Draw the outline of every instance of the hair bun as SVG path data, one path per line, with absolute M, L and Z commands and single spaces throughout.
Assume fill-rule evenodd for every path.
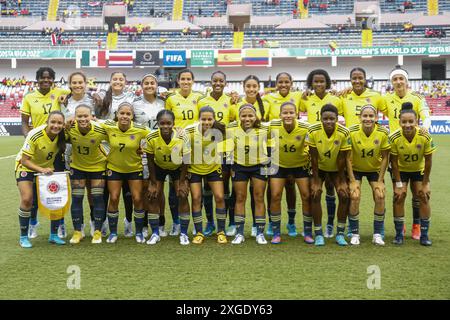
M 402 105 L 401 111 L 402 110 L 413 110 L 413 104 L 410 102 L 404 102 Z

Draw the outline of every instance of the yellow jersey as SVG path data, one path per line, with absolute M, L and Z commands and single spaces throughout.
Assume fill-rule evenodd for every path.
M 205 106 L 209 106 L 213 108 L 215 112 L 215 120 L 224 124 L 227 125 L 231 122 L 236 120 L 236 107 L 231 102 L 231 98 L 224 93 L 217 101 L 210 95 L 204 97 L 199 100 L 198 105 L 199 110 Z
M 318 153 L 318 168 L 323 171 L 330 172 L 337 172 L 338 170 L 337 159 L 340 151 L 347 151 L 351 150 L 351 144 L 350 131 L 345 127 L 336 122 L 336 127 L 332 135 L 328 137 L 321 122 L 310 126 L 307 137 L 307 145 L 317 149 Z
M 435 146 L 431 136 L 429 133 L 421 133 L 419 127 L 417 127 L 415 136 L 410 143 L 406 138 L 405 138 L 401 129 L 397 130 L 390 135 L 389 138 L 391 145 L 391 154 L 397 156 L 398 156 L 398 162 L 399 170 L 405 172 L 412 172 L 423 171 L 425 167 L 425 160 L 424 156 L 432 154 L 436 150 L 436 146 Z
M 360 124 L 360 116 L 361 108 L 365 105 L 370 104 L 374 106 L 378 112 L 379 111 L 383 110 L 383 99 L 380 93 L 376 91 L 366 88 L 364 92 L 360 95 L 355 94 L 353 91 L 345 97 L 342 98 L 343 111 L 343 115 L 345 119 L 346 127 L 349 127 L 356 124 Z
M 138 172 L 143 170 L 141 155 L 137 154 L 141 144 L 141 140 L 146 138 L 146 137 L 150 132 L 150 128 L 132 122 L 130 128 L 124 132 L 119 128 L 117 123 L 108 119 L 107 121 L 101 124 L 101 127 L 105 129 L 108 136 L 110 151 L 107 157 L 107 169 L 109 169 L 121 173 L 127 173 Z
M 222 158 L 217 151 L 217 144 L 223 139 L 222 135 L 214 134 L 212 130 L 206 135 L 202 134 L 199 127 L 201 123 L 196 123 L 185 128 L 185 133 L 190 141 L 191 151 L 191 160 L 187 170 L 190 172 L 201 175 L 206 175 L 221 168 L 221 164 Z
M 32 172 L 34 171 L 24 166 L 21 162 L 22 154 L 28 155 L 33 163 L 41 167 L 46 168 L 54 168 L 53 164 L 56 156 L 59 150 L 57 145 L 59 137 L 57 135 L 53 141 L 48 136 L 45 130 L 47 125 L 43 125 L 34 129 L 29 132 L 26 138 L 23 146 L 18 154 L 16 158 L 15 165 L 16 171 L 25 171 Z
M 175 126 L 178 127 L 184 128 L 192 124 L 197 121 L 199 117 L 198 108 L 198 101 L 204 96 L 201 92 L 192 91 L 186 98 L 181 95 L 179 90 L 177 90 L 168 96 L 165 104 L 165 108 L 172 111 L 175 116 Z
M 46 123 L 48 116 L 51 111 L 57 111 L 61 110 L 58 100 L 61 95 L 66 95 L 70 93 L 70 90 L 67 90 L 59 88 L 53 88 L 45 95 L 41 94 L 38 90 L 35 90 L 26 94 L 23 99 L 23 102 L 20 111 L 22 114 L 30 116 L 32 125 L 35 128 L 42 125 Z
M 264 96 L 262 99 L 267 105 L 266 114 L 265 118 L 270 121 L 276 119 L 280 119 L 280 108 L 282 104 L 286 102 L 292 102 L 296 107 L 297 114 L 299 111 L 299 107 L 302 94 L 301 92 L 289 92 L 284 98 L 279 92 L 275 92 Z
M 380 170 L 382 157 L 381 156 L 382 151 L 388 150 L 390 149 L 389 138 L 389 134 L 387 129 L 377 123 L 372 133 L 368 137 L 363 130 L 360 123 L 349 128 L 350 132 L 352 149 L 352 166 L 355 171 L 366 172 L 377 172 Z
M 338 112 L 341 116 L 343 113 L 343 108 L 342 101 L 340 98 L 329 93 L 327 93 L 323 99 L 319 98 L 316 94 L 309 96 L 306 100 L 300 99 L 300 112 L 307 112 L 307 123 L 312 124 L 319 123 L 321 120 L 321 110 L 324 105 L 329 104 L 333 104 L 338 110 Z
M 91 120 L 91 129 L 86 134 L 82 134 L 79 130 L 77 121 L 66 131 L 66 139 L 72 144 L 71 163 L 71 168 L 88 172 L 98 172 L 106 170 L 106 157 L 100 148 L 102 141 L 108 141 L 108 136 L 106 130 L 99 124 Z
M 267 117 L 267 114 L 268 106 L 266 101 L 262 100 L 263 104 L 264 115 L 264 119 L 263 119 L 259 105 L 257 100 L 254 104 L 251 104 L 255 107 L 256 111 L 256 114 L 257 118 L 264 122 Z M 245 100 L 247 99 L 243 98 L 235 105 L 236 122 L 237 121 L 239 121 L 239 109 L 242 105 L 246 104 L 250 104 Z
M 418 118 L 423 120 L 429 117 L 429 108 L 427 104 L 425 99 L 420 95 L 412 92 L 408 92 L 402 99 L 395 93 L 388 93 L 383 96 L 383 107 L 381 111 L 388 117 L 389 121 L 389 128 L 391 133 L 392 133 L 400 128 L 399 117 L 403 102 L 409 102 L 413 104 L 413 109 L 417 114 Z
M 238 122 L 231 122 L 226 130 L 226 139 L 223 143 L 223 150 L 226 152 L 230 152 L 234 163 L 244 166 L 253 166 L 261 164 L 266 164 L 268 161 L 267 149 L 268 131 L 268 125 L 263 125 L 259 128 L 254 128 L 246 132 L 242 129 Z
M 296 120 L 294 129 L 289 133 L 285 129 L 281 120 L 271 120 L 269 127 L 269 131 L 270 145 L 272 150 L 271 153 L 271 157 L 274 164 L 284 168 L 293 168 L 306 166 L 309 162 L 309 157 L 308 148 L 305 143 L 305 139 L 308 133 L 309 124 L 298 120 Z
M 186 135 L 180 136 L 174 128 L 173 131 L 171 141 L 167 144 L 162 137 L 159 129 L 152 132 L 146 137 L 146 146 L 144 150 L 146 153 L 154 155 L 154 162 L 159 167 L 166 170 L 176 170 L 183 164 L 183 157 L 187 155 L 191 152 L 190 149 L 189 141 Z

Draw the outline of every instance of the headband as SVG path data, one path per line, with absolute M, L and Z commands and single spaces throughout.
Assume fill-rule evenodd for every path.
M 152 77 L 157 83 L 158 81 L 155 75 L 148 73 L 150 74 L 145 74 L 142 78 L 141 82 L 143 82 L 144 79 L 148 77 Z
M 243 105 L 239 108 L 239 114 L 245 109 L 250 109 L 254 111 L 256 114 L 256 110 L 255 107 L 251 104 L 248 103 Z
M 377 109 L 372 105 L 370 104 L 366 104 L 368 105 L 364 105 L 361 109 L 360 113 L 362 113 L 365 109 L 369 108 L 371 109 L 376 113 L 377 113 Z
M 408 80 L 408 74 L 405 70 L 401 69 L 394 69 L 390 74 L 390 79 L 392 82 L 392 78 L 396 75 L 402 75 L 406 80 L 407 82 Z

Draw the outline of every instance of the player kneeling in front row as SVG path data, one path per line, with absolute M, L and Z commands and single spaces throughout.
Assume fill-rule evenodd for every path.
M 190 149 L 189 142 L 186 136 L 181 136 L 174 128 L 175 117 L 172 111 L 164 109 L 158 112 L 156 117 L 158 125 L 158 129 L 147 136 L 147 144 L 144 150 L 147 155 L 150 179 L 148 190 L 149 198 L 148 219 L 152 230 L 152 234 L 147 244 L 153 245 L 160 241 L 159 228 L 160 205 L 163 194 L 164 181 L 167 175 L 171 176 L 178 199 L 178 211 L 181 223 L 180 244 L 185 245 L 189 245 L 188 230 L 190 217 L 188 200 L 189 188 L 186 180 L 187 166 L 187 161 L 183 161 L 190 158 Z
M 354 125 L 349 128 L 350 132 L 352 148 L 351 156 L 349 158 L 350 164 L 347 165 L 350 184 L 350 190 L 349 231 L 352 234 L 350 244 L 355 245 L 360 245 L 359 224 L 359 206 L 361 198 L 361 184 L 364 176 L 366 177 L 372 189 L 375 204 L 374 213 L 374 233 L 372 242 L 376 245 L 385 245 L 383 240 L 384 234 L 385 200 L 385 193 L 384 176 L 388 165 L 390 148 L 388 136 L 388 130 L 377 123 L 378 118 L 377 111 L 371 104 L 362 106 L 360 116 L 361 120 L 361 124 Z
M 64 152 L 66 143 L 64 133 L 64 116 L 59 110 L 50 112 L 47 120 L 47 124 L 40 126 L 30 131 L 27 136 L 24 144 L 16 159 L 16 178 L 17 184 L 20 194 L 20 205 L 18 213 L 19 217 L 20 233 L 20 245 L 24 248 L 31 248 L 32 244 L 29 240 L 28 233 L 29 223 L 31 215 L 31 209 L 33 201 L 33 184 L 36 173 L 46 174 L 51 175 L 54 171 L 53 163 L 57 154 Z M 52 220 L 49 242 L 59 245 L 64 245 L 65 241 L 57 236 L 57 230 L 61 220 Z
M 395 183 L 394 194 L 394 220 L 396 235 L 393 243 L 399 245 L 404 244 L 404 207 L 409 181 L 412 185 L 413 197 L 420 200 L 420 224 L 421 228 L 420 245 L 429 246 L 433 243 L 428 239 L 428 232 L 430 221 L 431 212 L 430 203 L 430 176 L 432 164 L 432 154 L 436 149 L 430 134 L 421 130 L 418 126 L 418 120 L 416 112 L 410 108 L 406 108 L 402 106 L 399 119 L 401 128 L 391 134 L 389 137 L 391 145 L 391 160 L 393 179 Z
M 351 140 L 349 130 L 337 122 L 338 118 L 338 110 L 333 104 L 325 104 L 321 110 L 321 122 L 310 126 L 307 138 L 307 142 L 310 150 L 312 174 L 311 189 L 311 208 L 314 220 L 315 242 L 315 246 L 323 246 L 325 243 L 322 231 L 322 213 L 321 202 L 322 186 L 328 175 L 334 185 L 339 199 L 338 212 L 338 223 L 336 239 L 337 244 L 343 246 L 347 245 L 344 235 L 348 206 L 349 208 L 349 192 L 346 174 L 347 154 L 351 149 Z M 305 235 L 312 236 L 309 232 L 311 228 L 308 226 L 305 231 Z

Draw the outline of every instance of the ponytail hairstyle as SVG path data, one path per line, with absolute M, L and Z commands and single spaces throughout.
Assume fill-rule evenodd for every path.
M 263 102 L 259 93 L 259 88 L 257 93 L 256 98 L 261 115 L 261 119 L 264 119 L 265 113 L 264 106 Z M 244 88 L 246 83 L 246 82 L 250 80 L 255 80 L 258 84 L 258 86 L 260 82 L 259 78 L 254 75 L 250 75 L 246 77 L 243 82 Z M 259 123 L 260 125 L 260 122 Z
M 79 71 L 78 71 L 71 73 L 69 76 L 68 82 L 69 84 L 70 92 L 66 97 L 63 103 L 62 104 L 66 107 L 67 107 L 69 99 L 72 97 L 72 90 L 70 87 L 71 81 L 74 76 L 79 75 L 83 78 L 86 84 L 87 84 L 87 80 L 86 76 L 83 72 Z
M 60 153 L 64 153 L 66 148 L 66 144 L 65 133 L 64 128 L 59 132 L 58 137 L 58 139 L 57 146 Z M 47 119 L 47 126 L 50 118 L 54 115 L 59 115 L 63 118 L 63 122 L 65 121 L 65 117 L 64 115 L 61 111 L 57 110 L 53 111 L 51 111 Z
M 112 89 L 111 85 L 110 85 L 107 91 L 103 100 L 102 104 L 99 109 L 100 109 L 98 113 L 99 113 L 100 116 L 106 116 L 109 112 L 112 102 Z M 111 81 L 114 75 L 119 73 L 123 75 L 126 80 L 126 76 L 123 72 L 117 71 L 119 72 L 114 72 L 111 74 L 110 81 Z
M 394 69 L 390 72 L 389 79 L 392 83 L 392 78 L 396 75 L 402 75 L 405 79 L 408 84 L 408 82 L 409 74 L 408 73 L 405 69 L 401 68 L 401 66 L 400 65 L 396 65 Z
M 182 70 L 177 74 L 177 80 L 179 81 L 181 77 L 181 74 L 186 73 L 190 73 L 193 81 L 194 79 L 194 74 L 192 70 L 187 68 Z
M 132 121 L 134 121 L 135 115 L 134 109 L 131 103 L 125 101 L 125 102 L 120 103 L 118 107 L 117 111 L 114 117 L 114 121 L 118 122 L 118 114 L 120 110 L 124 107 L 129 107 L 131 109 L 132 115 Z
M 225 134 L 225 130 L 226 128 L 224 124 L 215 120 L 212 126 L 213 129 L 215 129 L 219 130 L 222 134 L 223 135 Z M 214 120 L 215 118 L 215 112 L 213 108 L 209 106 L 203 106 L 199 111 L 199 120 L 200 118 L 202 113 L 209 112 L 213 114 Z

